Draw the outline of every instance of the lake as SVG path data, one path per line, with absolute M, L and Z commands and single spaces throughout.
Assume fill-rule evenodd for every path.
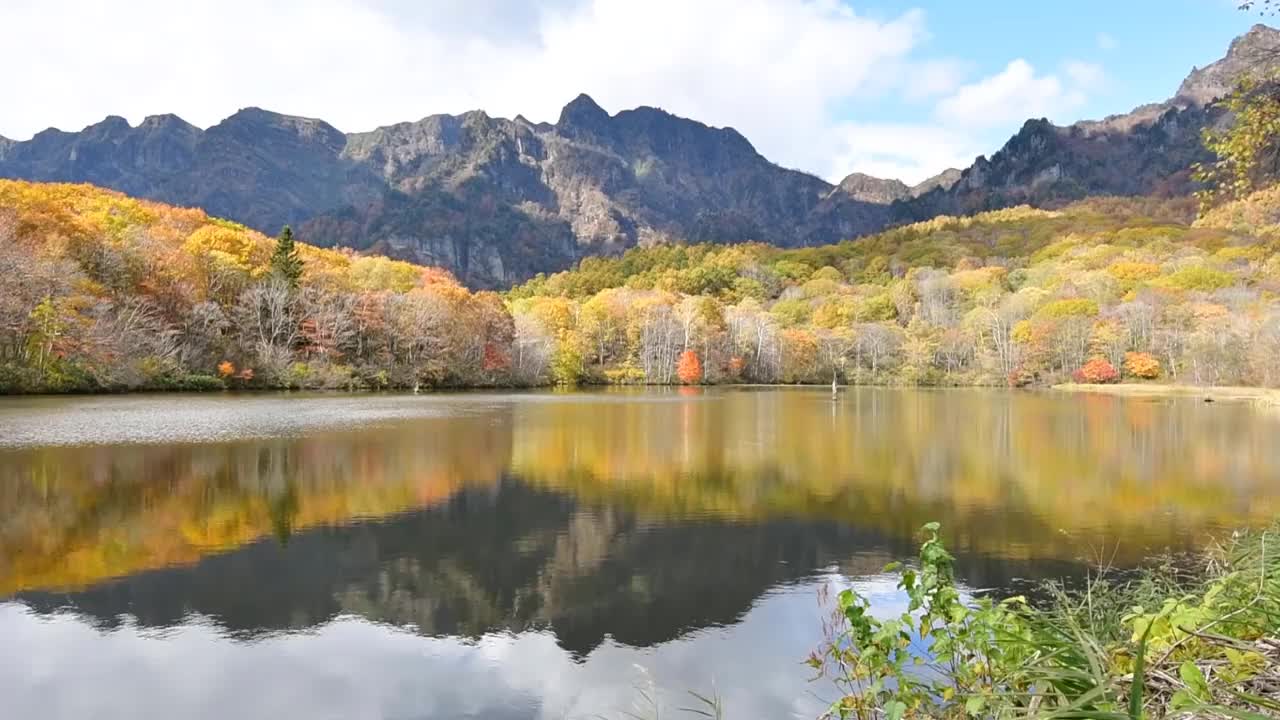
M 849 389 L 838 397 L 815 389 L 739 388 L 420 395 L 185 395 L 0 399 L 0 703 L 13 718 L 568 718 L 673 715 L 695 703 L 687 690 L 720 696 L 731 718 L 815 717 L 833 696 L 801 663 L 822 638 L 823 593 L 855 585 L 884 613 L 904 605 L 883 565 L 911 555 L 918 526 L 939 520 L 968 591 L 1017 592 L 1047 578 L 1077 578 L 1100 563 L 1129 568 L 1156 553 L 1191 551 L 1232 528 L 1269 523 L 1280 508 L 1280 417 L 1244 404 L 1009 391 Z

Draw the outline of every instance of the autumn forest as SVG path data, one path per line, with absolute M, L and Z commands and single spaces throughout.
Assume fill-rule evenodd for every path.
M 962 218 L 944 217 L 829 246 L 784 250 L 761 245 L 672 245 L 633 249 L 617 258 L 588 258 L 573 270 L 536 278 L 503 294 L 469 291 L 444 271 L 269 237 L 196 210 L 169 207 L 89 186 L 0 181 L 0 268 L 10 288 L 0 301 L 0 389 L 10 392 L 252 388 L 374 389 L 572 384 L 831 383 L 931 385 L 1006 385 L 1157 380 L 1202 385 L 1274 385 L 1280 382 L 1280 229 L 1271 216 L 1280 192 L 1264 190 L 1196 216 L 1189 200 L 1093 199 L 1050 210 L 1019 207 Z

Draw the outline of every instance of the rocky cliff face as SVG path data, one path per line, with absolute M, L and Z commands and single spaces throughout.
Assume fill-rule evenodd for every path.
M 962 173 L 961 169 L 949 168 L 940 173 L 921 182 L 910 189 L 910 196 L 916 197 L 935 189 L 949 190 L 961 179 Z
M 1171 101 L 1176 104 L 1193 105 L 1204 105 L 1224 96 L 1243 78 L 1256 74 L 1264 74 L 1275 68 L 1280 57 L 1280 31 L 1258 23 L 1243 35 L 1233 40 L 1224 58 L 1204 68 L 1193 68 Z
M 339 155 L 347 142 L 344 135 L 326 123 L 248 108 L 204 131 L 172 115 L 151 116 L 133 128 L 121 117 L 110 117 L 75 134 L 49 128 L 27 141 L 12 143 L 6 151 L 0 151 L 0 176 L 34 180 L 87 182 L 174 204 L 202 207 L 212 214 L 227 217 L 272 233 L 286 223 L 297 223 L 315 215 L 318 209 L 377 196 L 381 183 L 375 175 L 342 160 Z
M 711 127 L 647 106 L 610 115 L 584 94 L 568 104 L 555 124 L 493 118 L 479 111 L 456 116 L 438 115 L 362 133 L 344 134 L 325 122 L 248 108 L 203 131 L 172 115 L 150 117 L 136 127 L 115 116 L 75 133 L 49 129 L 22 143 L 0 138 L 0 177 L 92 183 L 175 204 L 197 206 L 270 233 L 293 223 L 309 243 L 344 246 L 447 267 L 472 286 L 497 287 L 566 267 L 585 255 L 615 253 L 631 246 L 671 241 L 734 242 L 756 240 L 786 246 L 821 244 L 873 232 L 897 223 L 1026 203 L 1049 206 L 1089 195 L 1183 194 L 1190 191 L 1189 165 L 1206 157 L 1199 138 L 1202 128 L 1219 120 L 1220 112 L 1208 105 L 1244 74 L 1276 66 L 1279 31 L 1259 25 L 1233 42 L 1226 57 L 1203 69 L 1194 69 L 1173 98 L 1117 116 L 1062 127 L 1032 119 L 999 151 L 964 170 L 949 170 L 914 187 L 856 173 L 836 185 L 770 163 L 735 129 Z
M 1095 195 L 1185 195 L 1194 189 L 1189 173 L 1192 164 L 1210 159 L 1202 144 L 1201 130 L 1222 120 L 1222 112 L 1211 104 L 1228 93 L 1243 76 L 1280 67 L 1280 31 L 1259 24 L 1232 42 L 1226 56 L 1213 64 L 1192 71 L 1172 98 L 1098 121 L 1082 121 L 1066 127 L 1055 126 L 1043 119 L 1029 121 L 992 158 L 980 157 L 951 183 L 894 203 L 890 222 L 921 220 L 941 214 L 964 214 L 1018 204 L 1052 205 Z
M 379 172 L 394 192 L 380 202 L 324 214 L 303 227 L 312 242 L 363 247 L 453 267 L 472 283 L 498 285 L 537 272 L 561 269 L 583 255 L 614 253 L 635 245 L 678 240 L 722 242 L 757 240 L 785 245 L 832 241 L 847 234 L 846 225 L 864 233 L 880 226 L 852 216 L 797 231 L 833 188 L 816 177 L 778 167 L 759 155 L 747 140 L 731 128 L 712 128 L 647 106 L 610 115 L 584 94 L 567 105 L 554 125 L 493 118 L 477 112 L 456 117 L 436 116 L 350 137 L 343 155 L 353 163 Z
M 855 199 L 877 204 L 887 204 L 911 197 L 911 188 L 901 181 L 894 179 L 883 179 L 856 172 L 844 178 L 833 192 L 839 192 Z
M 916 197 L 895 203 L 890 212 L 892 222 L 923 220 L 942 214 L 961 215 L 1025 203 L 1037 206 L 1052 206 L 1089 196 L 1108 195 L 1186 195 L 1194 189 L 1189 170 L 1194 163 L 1210 159 L 1201 142 L 1201 129 L 1219 119 L 1222 113 L 1212 108 L 1194 106 L 1185 108 L 1169 107 L 1151 118 L 1137 121 L 1127 118 L 1112 119 L 1127 126 L 1123 129 L 1091 127 L 1085 123 L 1060 128 L 1043 119 L 1029 121 L 992 158 L 980 157 L 949 187 L 939 186 Z

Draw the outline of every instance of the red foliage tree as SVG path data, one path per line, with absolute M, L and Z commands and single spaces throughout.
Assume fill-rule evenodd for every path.
M 681 382 L 685 384 L 696 384 L 700 382 L 703 374 L 701 363 L 696 353 L 691 350 L 686 350 L 680 356 L 677 365 L 677 375 Z
M 510 361 L 506 353 L 496 344 L 492 342 L 488 342 L 484 345 L 482 366 L 484 371 L 488 372 L 492 372 L 505 369 L 509 367 Z
M 1107 360 L 1101 357 L 1094 357 L 1088 361 L 1078 370 L 1074 373 L 1074 377 L 1077 382 L 1095 384 L 1107 384 L 1116 382 L 1120 375 L 1117 369 Z

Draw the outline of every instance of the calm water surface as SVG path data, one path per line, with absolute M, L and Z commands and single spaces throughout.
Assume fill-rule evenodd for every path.
M 152 396 L 0 399 L 0 714 L 17 718 L 567 718 L 655 714 L 643 698 L 656 686 L 664 717 L 689 704 L 685 689 L 718 694 L 735 718 L 814 717 L 831 695 L 799 663 L 821 639 L 820 590 L 857 585 L 885 613 L 903 604 L 882 565 L 912 552 L 914 530 L 926 521 L 941 521 L 969 589 L 1011 590 L 1047 577 L 1077 576 L 1101 558 L 1126 567 L 1155 552 L 1191 550 L 1228 528 L 1268 522 L 1280 509 L 1280 419 L 1242 404 L 985 391 L 852 390 L 835 402 L 822 390 L 740 389 L 559 394 Z

